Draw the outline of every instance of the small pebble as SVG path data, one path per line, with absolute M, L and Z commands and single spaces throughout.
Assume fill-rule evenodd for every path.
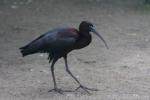
M 38 56 L 42 57 L 45 55 L 41 54 Z
M 31 73 L 33 70 L 34 69 L 30 69 Z
M 72 94 L 66 94 L 66 96 L 71 97 L 74 95 Z
M 140 96 L 137 94 L 133 94 L 133 96 L 138 97 Z
M 79 75 L 77 75 L 76 78 L 79 78 Z
M 41 83 L 41 81 L 39 80 L 36 81 L 39 83 Z
M 16 5 L 12 5 L 11 8 L 13 9 L 17 9 L 19 7 Z
M 144 40 L 147 42 L 150 40 L 148 38 Z
M 137 54 L 137 57 L 140 58 L 140 56 L 141 55 Z
M 39 72 L 43 72 L 48 74 L 50 72 L 46 70 L 42 70 Z
M 134 33 L 130 33 L 126 35 L 135 36 L 138 34 Z

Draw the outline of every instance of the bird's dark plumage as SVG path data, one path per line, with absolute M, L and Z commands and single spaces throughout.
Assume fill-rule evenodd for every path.
M 73 45 L 74 46 L 76 41 L 79 36 L 78 31 L 72 28 L 65 28 L 61 29 L 57 29 L 47 32 L 44 34 L 40 36 L 36 39 L 34 40 L 30 43 L 25 46 L 20 48 L 22 55 L 25 56 L 30 54 L 39 53 L 49 53 L 50 55 L 57 56 L 61 56 L 63 55 L 58 55 L 58 53 L 63 52 L 61 53 L 67 52 L 66 53 L 70 51 L 70 50 L 73 49 Z M 64 49 L 64 52 L 63 51 Z
M 66 70 L 77 82 L 81 86 L 78 88 L 81 88 L 88 92 L 87 90 L 93 90 L 81 85 L 81 84 L 78 80 L 71 72 L 68 67 L 67 60 L 67 54 L 71 51 L 76 49 L 80 49 L 85 47 L 90 44 L 92 38 L 90 32 L 93 32 L 100 37 L 105 44 L 106 48 L 107 46 L 107 45 L 104 39 L 94 30 L 93 26 L 90 22 L 84 21 L 79 25 L 79 30 L 78 30 L 74 28 L 66 28 L 56 29 L 49 31 L 42 35 L 37 38 L 28 44 L 20 48 L 20 50 L 23 56 L 25 56 L 36 53 L 47 53 L 49 54 L 48 58 L 50 63 L 52 60 L 51 70 L 54 83 L 54 90 L 58 92 L 60 92 L 60 89 L 58 89 L 56 84 L 54 72 L 54 65 L 59 58 L 63 57 L 65 61 L 66 69 Z

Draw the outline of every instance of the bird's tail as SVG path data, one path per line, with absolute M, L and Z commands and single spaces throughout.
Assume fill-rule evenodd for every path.
M 30 55 L 28 47 L 26 46 L 19 48 L 21 53 L 23 57 L 28 55 L 29 53 Z
M 38 44 L 39 43 L 30 43 L 26 45 L 20 48 L 19 48 L 21 53 L 23 57 L 29 55 L 29 54 L 33 54 L 39 52 L 40 52 L 39 49 L 40 48 Z

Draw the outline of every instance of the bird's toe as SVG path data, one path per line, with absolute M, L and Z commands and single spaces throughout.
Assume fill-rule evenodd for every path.
M 62 90 L 58 88 L 55 88 L 48 91 L 49 92 L 56 92 L 62 94 L 63 94 L 63 90 Z
M 81 88 L 82 89 L 88 93 L 89 94 L 91 93 L 87 90 L 94 91 L 98 91 L 98 89 L 93 88 L 89 88 L 85 86 L 81 85 L 75 89 L 76 91 Z
M 54 92 L 52 91 L 62 94 L 64 94 L 64 92 L 73 92 L 75 91 L 68 90 L 64 90 L 57 88 L 55 88 L 48 91 L 49 92 Z

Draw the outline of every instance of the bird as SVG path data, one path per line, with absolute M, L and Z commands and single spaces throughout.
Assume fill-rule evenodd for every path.
M 58 59 L 63 58 L 64 58 L 65 66 L 66 70 L 68 73 L 79 85 L 75 90 L 77 90 L 80 88 L 84 90 L 88 93 L 91 93 L 88 91 L 98 91 L 98 89 L 90 88 L 87 87 L 82 84 L 81 83 L 72 73 L 69 68 L 67 60 L 67 56 L 71 51 L 81 49 L 87 46 L 91 43 L 92 39 L 92 37 L 91 32 L 97 35 L 104 43 L 104 44 L 108 50 L 109 48 L 103 37 L 95 30 L 93 23 L 92 23 L 88 21 L 83 21 L 79 24 L 79 28 L 78 29 L 70 27 L 66 28 L 57 28 L 49 31 L 36 38 L 36 39 L 32 41 L 28 44 L 20 48 L 19 48 L 22 55 L 24 57 L 28 55 L 34 54 L 37 53 L 47 53 L 48 55 L 48 59 L 50 64 L 51 63 L 50 69 L 51 69 L 52 78 L 53 80 L 54 88 L 48 91 L 50 92 L 54 91 L 60 93 L 67 92 L 57 87 L 56 78 L 55 80 L 54 66 L 58 60 Z

